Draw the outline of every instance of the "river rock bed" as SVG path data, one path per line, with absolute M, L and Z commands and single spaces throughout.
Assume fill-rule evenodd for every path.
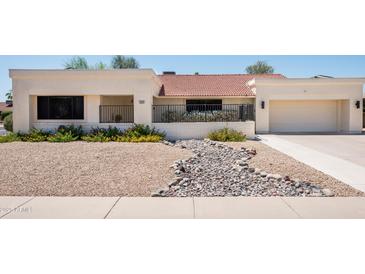
M 314 184 L 278 174 L 269 174 L 262 170 L 255 168 L 249 166 L 249 161 L 257 152 L 253 149 L 247 149 L 243 147 L 239 150 L 228 146 L 223 143 L 206 139 L 204 140 L 184 140 L 173 143 L 165 141 L 166 145 L 179 147 L 179 148 L 191 150 L 194 154 L 192 157 L 186 160 L 178 160 L 171 166 L 176 176 L 166 187 L 153 192 L 151 196 L 156 197 L 183 197 L 198 196 L 202 197 L 221 196 L 255 196 L 259 197 L 272 196 L 310 196 L 314 197 L 333 196 L 333 192 L 328 189 L 323 189 Z

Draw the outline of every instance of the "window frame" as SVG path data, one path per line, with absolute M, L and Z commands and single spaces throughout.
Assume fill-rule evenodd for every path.
M 43 95 L 41 96 L 37 96 L 37 107 L 36 111 L 37 115 L 37 120 L 43 120 L 41 121 L 48 120 L 54 121 L 61 120 L 84 120 L 85 118 L 85 100 L 84 96 L 67 96 L 69 95 L 64 96 L 60 95 L 54 96 Z M 51 116 L 51 108 L 56 106 L 56 103 L 51 100 L 52 99 L 58 99 L 56 98 L 61 98 L 70 99 L 71 101 L 71 113 L 70 117 L 55 118 Z M 42 109 L 40 109 L 41 105 L 40 102 L 41 100 L 45 100 L 43 103 L 44 105 L 43 114 L 41 114 Z M 78 108 L 82 108 L 82 111 L 79 113 L 75 110 Z M 78 102 L 78 99 L 82 100 Z M 76 105 L 79 104 L 81 105 Z

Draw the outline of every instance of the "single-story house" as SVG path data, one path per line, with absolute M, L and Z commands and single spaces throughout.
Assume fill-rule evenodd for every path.
M 258 75 L 236 74 L 208 75 L 177 75 L 171 71 L 158 76 L 152 69 L 97 70 L 38 70 L 17 69 L 9 71 L 13 86 L 13 130 L 25 132 L 32 128 L 54 129 L 61 125 L 69 124 L 82 125 L 86 130 L 95 127 L 116 126 L 120 128 L 128 128 L 132 123 L 147 124 L 166 132 L 168 138 L 201 138 L 206 136 L 209 131 L 225 127 L 232 128 L 243 132 L 249 136 L 259 133 L 300 132 L 328 132 L 361 133 L 363 126 L 363 86 L 365 78 L 338 78 L 320 77 L 304 79 L 288 78 L 280 74 L 264 74 Z

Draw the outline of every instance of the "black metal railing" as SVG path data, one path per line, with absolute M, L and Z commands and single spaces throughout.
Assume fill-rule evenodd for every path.
M 99 119 L 100 123 L 133 123 L 134 121 L 134 109 L 133 105 L 100 105 L 99 108 Z
M 255 121 L 254 104 L 190 104 L 186 105 L 153 105 L 153 123 L 188 122 L 215 122 L 246 121 Z

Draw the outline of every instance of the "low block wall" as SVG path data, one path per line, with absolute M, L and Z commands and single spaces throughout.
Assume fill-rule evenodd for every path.
M 152 125 L 157 129 L 166 133 L 166 138 L 170 140 L 187 139 L 201 139 L 206 138 L 209 132 L 216 130 L 221 129 L 225 127 L 239 131 L 246 135 L 248 137 L 253 137 L 255 134 L 255 121 L 247 121 L 245 122 L 197 122 L 175 123 L 153 123 Z M 32 127 L 39 129 L 48 130 L 53 131 L 57 129 L 59 125 L 74 125 L 76 126 L 81 125 L 86 132 L 95 127 L 106 128 L 110 126 L 120 128 L 118 129 L 124 130 L 133 126 L 133 124 L 123 123 L 115 123 L 111 124 L 103 123 L 93 123 L 70 121 L 65 121 L 51 122 L 45 121 L 43 122 L 36 122 L 32 124 Z
M 221 129 L 225 127 L 239 131 L 246 135 L 248 137 L 253 137 L 255 134 L 255 121 L 247 121 L 245 122 L 199 122 L 177 123 L 153 123 L 153 126 L 157 129 L 166 133 L 166 138 L 170 140 L 185 139 L 201 139 L 206 138 L 209 132 L 216 130 Z

